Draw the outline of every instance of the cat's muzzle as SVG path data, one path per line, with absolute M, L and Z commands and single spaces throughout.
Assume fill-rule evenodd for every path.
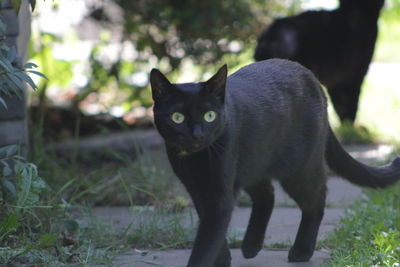
M 206 149 L 207 145 L 204 143 L 194 143 L 192 144 L 181 148 L 179 154 L 181 156 L 186 156 L 192 154 L 197 153 L 205 149 Z

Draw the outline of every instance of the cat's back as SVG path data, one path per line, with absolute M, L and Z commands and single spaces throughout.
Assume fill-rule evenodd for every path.
M 249 96 L 252 98 L 256 97 L 267 98 L 274 100 L 278 100 L 272 98 L 286 95 L 287 98 L 313 96 L 321 97 L 321 91 L 319 82 L 312 73 L 308 69 L 297 63 L 289 60 L 281 59 L 271 59 L 253 63 L 242 68 L 228 77 L 227 85 L 228 89 L 227 91 L 235 95 L 239 95 L 243 97 Z
M 316 149 L 317 144 L 324 142 L 327 126 L 326 99 L 318 81 L 309 70 L 297 63 L 291 61 L 279 59 L 271 59 L 251 64 L 237 71 L 228 78 L 226 90 L 225 104 L 227 117 L 227 136 L 233 140 L 239 156 L 238 160 L 241 164 L 238 173 L 238 177 L 259 177 L 266 169 L 276 177 L 283 175 L 284 170 L 288 170 L 294 166 L 301 166 L 303 162 L 303 157 L 293 153 L 293 148 L 296 147 L 297 151 L 302 151 L 308 155 Z M 293 166 L 285 166 L 286 162 L 290 162 Z
M 307 116 L 315 116 L 309 114 L 325 114 L 327 105 L 325 95 L 319 82 L 309 70 L 297 63 L 288 60 L 280 59 L 270 59 L 251 64 L 244 67 L 228 77 L 226 92 L 226 106 L 229 110 L 229 113 L 235 114 L 235 118 L 240 120 L 242 124 L 257 125 L 270 123 L 279 125 L 282 121 L 307 120 Z

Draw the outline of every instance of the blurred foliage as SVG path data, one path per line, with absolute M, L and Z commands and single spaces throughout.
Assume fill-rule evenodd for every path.
M 400 54 L 396 51 L 398 51 L 398 44 L 400 41 L 400 0 L 386 0 L 385 7 L 381 13 L 379 24 L 379 32 L 376 51 L 375 50 L 374 56 L 375 60 L 379 61 L 392 62 L 396 62 L 400 61 Z
M 280 1 L 269 0 L 269 1 L 262 0 L 240 1 L 232 0 L 218 1 L 212 0 L 196 1 L 168 0 L 136 1 L 114 0 L 124 11 L 124 37 L 135 42 L 137 50 L 143 52 L 144 56 L 150 53 L 159 59 L 166 58 L 172 70 L 178 68 L 183 57 L 189 57 L 196 64 L 212 64 L 219 60 L 225 53 L 229 53 L 229 44 L 233 41 L 240 41 L 244 47 L 253 42 L 268 20 L 272 11 L 282 8 Z
M 29 51 L 30 56 L 41 66 L 41 71 L 47 75 L 51 80 L 42 80 L 38 81 L 38 93 L 40 101 L 39 105 L 44 106 L 46 103 L 46 90 L 50 82 L 53 85 L 62 87 L 68 85 L 73 77 L 72 68 L 74 61 L 67 61 L 59 60 L 55 58 L 53 53 L 52 46 L 55 43 L 59 43 L 63 41 L 56 36 L 52 34 L 44 33 L 40 33 L 40 41 L 35 49 L 32 46 L 32 41 L 30 44 Z
M 214 71 L 223 61 L 228 63 L 231 69 L 243 63 L 242 53 L 247 61 L 252 57 L 251 52 L 254 47 L 257 36 L 265 26 L 273 17 L 285 15 L 298 11 L 300 2 L 295 0 L 280 1 L 276 0 L 266 0 L 189 1 L 173 0 L 163 1 L 159 0 L 143 1 L 113 0 L 115 1 L 103 1 L 99 4 L 91 6 L 90 1 L 86 2 L 88 13 L 81 21 L 93 20 L 98 25 L 104 26 L 97 40 L 90 40 L 93 44 L 84 73 L 88 79 L 85 85 L 73 89 L 74 95 L 71 106 L 83 108 L 81 103 L 91 98 L 101 104 L 103 111 L 109 111 L 112 106 L 121 106 L 126 113 L 133 107 L 142 106 L 148 107 L 152 104 L 147 79 L 151 68 L 156 67 L 169 74 L 174 81 L 189 69 L 194 79 L 202 78 L 203 73 Z M 33 39 L 31 54 L 50 78 L 50 82 L 40 82 L 39 87 L 39 104 L 44 106 L 46 91 L 50 86 L 73 87 L 71 73 L 76 62 L 54 58 L 54 44 L 63 42 L 61 32 L 59 36 L 42 32 Z M 104 60 L 103 54 L 111 49 L 118 50 L 118 57 L 111 61 Z M 124 58 L 126 50 L 134 54 L 134 58 Z M 54 9 L 60 7 L 56 0 L 53 4 Z M 137 82 L 137 75 L 141 76 L 142 82 Z M 115 35 L 115 29 L 121 32 Z M 103 97 L 106 93 L 112 97 Z
M 400 0 L 386 0 L 386 7 L 383 12 L 381 18 L 386 21 L 395 21 L 397 22 L 400 16 Z
M 67 47 L 71 40 L 66 40 L 61 31 L 59 35 L 42 32 L 36 36 L 31 46 L 34 58 L 50 78 L 50 82 L 43 81 L 39 83 L 39 102 L 43 105 L 49 87 L 55 86 L 62 92 L 58 96 L 72 92 L 67 96 L 72 106 L 86 111 L 89 105 L 98 105 L 88 113 L 107 112 L 116 107 L 124 114 L 133 108 L 140 106 L 150 107 L 152 103 L 148 86 L 148 74 L 155 66 L 168 75 L 172 81 L 177 82 L 192 80 L 205 79 L 223 63 L 227 63 L 231 71 L 251 62 L 258 34 L 275 18 L 300 13 L 302 0 L 234 0 L 216 1 L 206 0 L 202 1 L 162 0 L 112 0 L 95 2 L 86 0 L 87 13 L 77 25 L 81 25 L 89 20 L 102 29 L 97 38 L 93 38 L 94 33 L 80 33 L 80 38 L 90 35 L 91 48 L 87 58 L 70 60 L 54 56 L 55 45 Z M 400 0 L 387 0 L 382 15 L 383 24 L 380 30 L 385 31 L 387 22 L 396 22 L 400 11 Z M 389 58 L 395 49 L 384 49 L 384 52 L 378 51 L 376 58 Z M 381 35 L 381 39 L 393 44 L 385 47 L 394 47 L 395 35 L 389 34 L 389 38 Z M 87 78 L 84 84 L 74 84 L 73 80 L 79 74 Z M 54 0 L 53 5 L 56 10 L 62 3 Z M 117 54 L 110 57 L 106 53 Z M 39 10 L 42 3 L 38 2 Z M 74 27 L 77 32 L 79 26 Z M 72 42 L 81 42 L 79 39 Z

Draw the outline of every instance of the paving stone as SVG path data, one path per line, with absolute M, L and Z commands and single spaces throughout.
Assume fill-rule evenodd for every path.
M 336 176 L 329 176 L 327 183 L 328 193 L 327 191 L 326 207 L 338 207 L 340 208 L 347 207 L 349 203 L 360 197 L 363 189 L 360 187 L 352 184 L 346 180 Z M 295 203 L 281 187 L 278 182 L 274 181 L 273 183 L 275 190 L 275 200 L 276 206 L 285 207 L 294 207 L 298 206 Z
M 281 208 L 277 207 L 273 211 L 267 230 L 265 244 L 284 243 L 292 243 L 297 232 L 301 217 L 301 213 L 299 209 L 295 208 Z M 132 210 L 128 207 L 98 207 L 93 209 L 93 215 L 102 221 L 109 222 L 118 227 L 124 228 L 130 225 L 133 228 L 141 223 L 151 219 L 155 216 L 159 216 L 157 212 L 151 211 L 140 212 Z M 230 227 L 230 231 L 232 235 L 241 240 L 243 237 L 250 215 L 251 209 L 247 207 L 236 207 L 232 216 Z M 329 232 L 332 231 L 337 224 L 344 215 L 344 209 L 340 208 L 326 208 L 324 217 L 320 229 L 318 237 L 319 240 L 324 239 Z M 183 213 L 182 224 L 186 227 L 197 226 L 197 217 L 194 210 L 190 210 Z
M 288 250 L 264 249 L 253 259 L 244 259 L 241 253 L 240 249 L 231 249 L 232 261 L 232 267 L 308 267 L 321 266 L 329 257 L 329 253 L 326 251 L 315 251 L 314 255 L 309 262 L 297 263 L 289 263 L 287 259 Z M 190 250 L 185 250 L 155 251 L 151 251 L 144 255 L 139 251 L 133 250 L 121 256 L 113 263 L 115 266 L 144 267 L 160 266 L 167 267 L 184 267 L 190 255 Z

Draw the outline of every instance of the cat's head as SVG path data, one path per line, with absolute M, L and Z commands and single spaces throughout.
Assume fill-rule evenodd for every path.
M 359 10 L 362 11 L 375 14 L 380 11 L 384 4 L 385 0 L 340 0 L 340 7 L 343 8 L 348 9 L 350 10 L 354 8 Z
M 225 90 L 227 75 L 227 68 L 225 64 L 217 73 L 206 82 L 177 84 L 170 83 L 166 77 L 157 69 L 151 70 L 150 79 L 154 104 L 154 121 L 157 129 L 167 144 L 178 149 L 181 155 L 191 154 L 202 150 L 209 146 L 216 140 L 223 130 L 225 118 L 224 113 Z

